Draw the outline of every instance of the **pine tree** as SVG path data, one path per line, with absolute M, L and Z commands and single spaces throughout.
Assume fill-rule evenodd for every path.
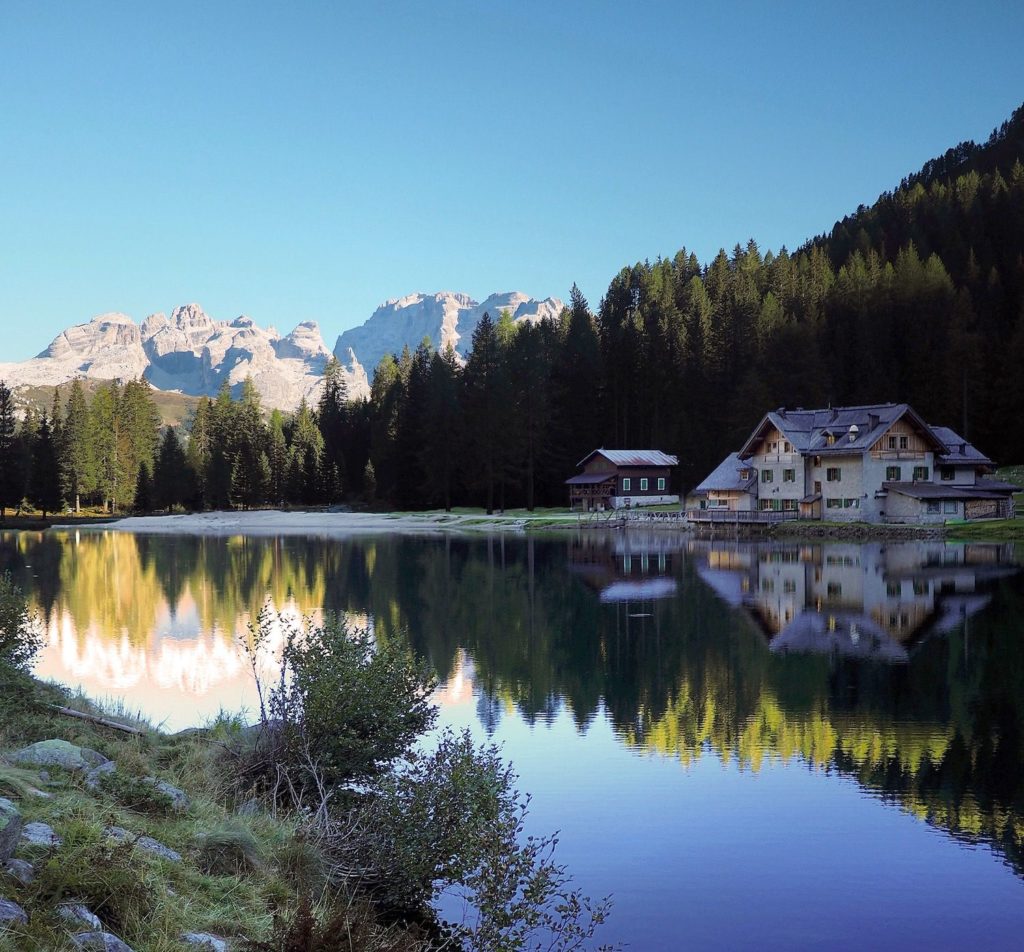
M 90 432 L 89 413 L 81 381 L 77 378 L 71 384 L 66 405 L 63 429 L 63 450 L 62 454 L 65 496 L 74 505 L 76 513 L 81 511 L 81 496 L 89 496 L 97 490 L 96 458 Z
M 158 455 L 153 469 L 151 505 L 155 508 L 170 511 L 177 505 L 184 505 L 192 494 L 186 457 L 176 432 L 172 427 L 165 427 Z
M 139 465 L 133 502 L 133 510 L 137 513 L 149 513 L 153 507 L 153 481 L 150 471 L 149 463 L 144 460 Z
M 4 382 L 0 380 L 0 520 L 5 519 L 7 508 L 15 509 L 19 506 L 24 495 L 24 475 L 22 471 L 22 457 L 17 437 L 13 395 Z
M 31 503 L 42 512 L 43 518 L 59 509 L 62 501 L 60 469 L 50 421 L 44 412 L 34 441 L 32 451 L 32 474 L 29 497 Z

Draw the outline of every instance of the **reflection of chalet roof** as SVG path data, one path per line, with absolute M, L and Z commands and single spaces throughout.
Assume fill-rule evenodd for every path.
M 600 590 L 599 600 L 604 603 L 651 600 L 673 597 L 677 591 L 677 584 L 674 578 L 662 576 L 656 576 L 642 579 L 617 581 Z
M 698 566 L 697 570 L 700 577 L 719 597 L 732 607 L 739 607 L 744 603 L 745 593 L 742 586 L 743 573 L 736 570 L 719 570 L 710 568 L 706 566 Z
M 870 449 L 893 424 L 904 417 L 938 452 L 945 452 L 946 448 L 944 444 L 910 406 L 904 403 L 882 404 L 809 410 L 787 410 L 783 408 L 767 413 L 740 450 L 740 457 L 749 457 L 770 425 L 779 430 L 797 452 L 805 454 L 838 455 L 861 452 Z M 828 442 L 829 433 L 835 438 L 832 446 Z M 852 441 L 850 427 L 855 427 Z
M 756 472 L 750 464 L 746 464 L 741 461 L 738 453 L 730 453 L 716 469 L 697 486 L 693 493 L 706 493 L 710 491 L 725 491 L 729 490 L 748 491 L 753 487 L 756 481 Z M 746 471 L 748 475 L 746 479 L 741 478 L 741 471 Z
M 594 455 L 600 455 L 616 466 L 626 466 L 637 467 L 652 466 L 661 467 L 678 465 L 677 457 L 666 454 L 658 450 L 624 449 L 617 450 L 600 448 L 592 451 L 576 465 L 581 466 L 588 462 Z
M 799 614 L 771 641 L 769 648 L 772 652 L 785 653 L 839 654 L 843 656 L 896 663 L 908 661 L 908 651 L 874 621 L 865 615 L 849 613 L 819 613 L 815 611 L 804 611 Z M 834 621 L 831 631 L 829 625 L 830 617 Z
M 566 484 L 575 485 L 590 485 L 599 484 L 616 479 L 614 472 L 603 472 L 601 473 L 585 473 L 574 476 L 566 480 Z
M 972 485 L 959 485 L 951 483 L 911 482 L 882 482 L 883 489 L 917 499 L 983 500 L 988 499 L 1002 499 L 1019 490 L 1016 485 L 993 480 L 978 480 Z
M 940 634 L 948 634 L 963 624 L 966 619 L 976 614 L 988 606 L 991 601 L 991 595 L 975 593 L 944 595 L 938 605 L 938 614 L 926 631 L 922 632 L 922 637 Z
M 976 466 L 992 465 L 992 461 L 971 444 L 948 427 L 932 425 L 931 429 L 949 450 L 948 454 L 936 455 L 935 460 L 936 465 L 965 465 L 972 464 Z

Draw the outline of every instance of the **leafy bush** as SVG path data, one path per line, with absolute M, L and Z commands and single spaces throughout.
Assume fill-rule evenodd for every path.
M 523 828 L 529 802 L 515 789 L 516 776 L 494 746 L 476 748 L 468 732 L 458 736 L 447 730 L 433 753 L 419 758 L 406 770 L 387 777 L 366 811 L 363 826 L 370 831 L 368 864 L 380 876 L 379 892 L 412 908 L 425 906 L 445 891 L 457 891 L 475 913 L 474 922 L 450 927 L 453 939 L 462 947 L 483 952 L 511 952 L 531 947 L 565 951 L 585 947 L 608 915 L 610 900 L 594 903 L 573 886 L 564 867 L 554 862 L 555 837 L 526 837 Z
M 418 737 L 431 726 L 437 713 L 428 699 L 433 682 L 425 668 L 404 648 L 395 644 L 377 644 L 366 630 L 350 628 L 343 620 L 332 620 L 319 627 L 307 622 L 301 630 L 291 626 L 286 632 L 279 680 L 267 690 L 261 689 L 262 720 L 264 728 L 259 768 L 274 772 L 273 781 L 280 788 L 286 785 L 296 801 L 304 803 L 311 792 L 323 795 L 345 784 L 368 782 L 383 774 L 395 761 L 407 754 Z M 268 642 L 272 618 L 264 612 L 252 632 L 252 657 Z
M 29 671 L 42 644 L 42 639 L 33 616 L 30 612 L 24 594 L 7 572 L 0 577 L 0 665 L 21 672 Z

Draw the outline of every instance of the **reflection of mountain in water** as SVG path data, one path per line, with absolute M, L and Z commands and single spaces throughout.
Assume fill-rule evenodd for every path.
M 231 646 L 267 600 L 294 613 L 336 612 L 372 627 L 378 638 L 404 638 L 435 668 L 441 681 L 438 701 L 474 711 L 486 727 L 512 716 L 537 724 L 568 710 L 582 731 L 596 718 L 607 718 L 624 744 L 686 762 L 713 755 L 758 771 L 765 763 L 793 758 L 854 777 L 860 784 L 956 836 L 981 838 L 1002 850 L 1019 868 L 1024 831 L 1024 586 L 1006 547 L 925 543 L 855 546 L 697 543 L 666 533 L 617 532 L 566 537 L 382 538 L 335 542 L 316 539 L 146 537 L 118 534 L 23 534 L 0 538 L 0 571 L 10 570 L 28 590 L 50 633 L 47 676 L 82 683 L 99 695 L 131 688 L 128 704 L 144 710 L 157 699 L 174 699 L 180 719 L 200 720 L 231 700 L 228 692 L 248 678 Z
M 931 635 L 948 632 L 987 606 L 992 598 L 983 589 L 1019 570 L 1012 562 L 1012 546 L 989 544 L 950 545 L 942 543 L 919 544 L 911 548 L 879 544 L 847 545 L 780 545 L 768 547 L 748 543 L 731 545 L 694 541 L 688 546 L 702 579 L 732 606 L 745 608 L 768 636 L 772 652 L 806 652 L 839 655 L 890 662 L 907 662 L 910 646 Z

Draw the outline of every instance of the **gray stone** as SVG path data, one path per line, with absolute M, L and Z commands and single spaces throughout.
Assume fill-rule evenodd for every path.
M 134 951 L 121 940 L 112 934 L 100 931 L 77 934 L 71 938 L 76 948 L 90 952 L 132 952 Z
M 192 932 L 182 934 L 181 938 L 182 942 L 191 947 L 207 952 L 228 952 L 229 945 L 227 940 L 211 934 L 205 933 Z
M 0 934 L 11 924 L 28 924 L 28 916 L 22 907 L 10 900 L 0 897 Z
M 21 845 L 32 847 L 59 848 L 64 843 L 50 825 L 40 822 L 34 822 L 24 825 L 21 836 Z
M 20 766 L 48 767 L 58 767 L 69 770 L 86 771 L 107 762 L 108 758 L 89 748 L 79 747 L 61 739 L 51 739 L 33 744 L 14 754 L 11 759 Z
M 119 842 L 126 842 L 144 851 L 172 862 L 181 862 L 182 858 L 180 854 L 150 837 L 135 834 L 123 828 L 114 826 L 105 828 L 104 832 L 106 836 Z
M 99 790 L 103 776 L 116 772 L 116 763 L 112 761 L 108 761 L 88 771 L 85 780 L 85 786 L 89 789 L 94 791 Z
M 187 812 L 191 805 L 190 799 L 185 792 L 169 783 L 154 777 L 146 777 L 145 782 L 151 784 L 156 790 L 169 798 L 171 802 L 171 807 L 173 811 L 181 813 Z
M 20 840 L 23 827 L 23 819 L 15 804 L 5 798 L 0 798 L 0 863 L 4 862 L 12 856 Z
M 35 871 L 33 865 L 25 860 L 11 858 L 3 864 L 4 871 L 24 886 L 31 885 L 35 878 Z
M 82 904 L 68 902 L 60 904 L 57 908 L 58 915 L 71 925 L 85 927 L 91 930 L 102 930 L 102 924 L 98 917 Z

